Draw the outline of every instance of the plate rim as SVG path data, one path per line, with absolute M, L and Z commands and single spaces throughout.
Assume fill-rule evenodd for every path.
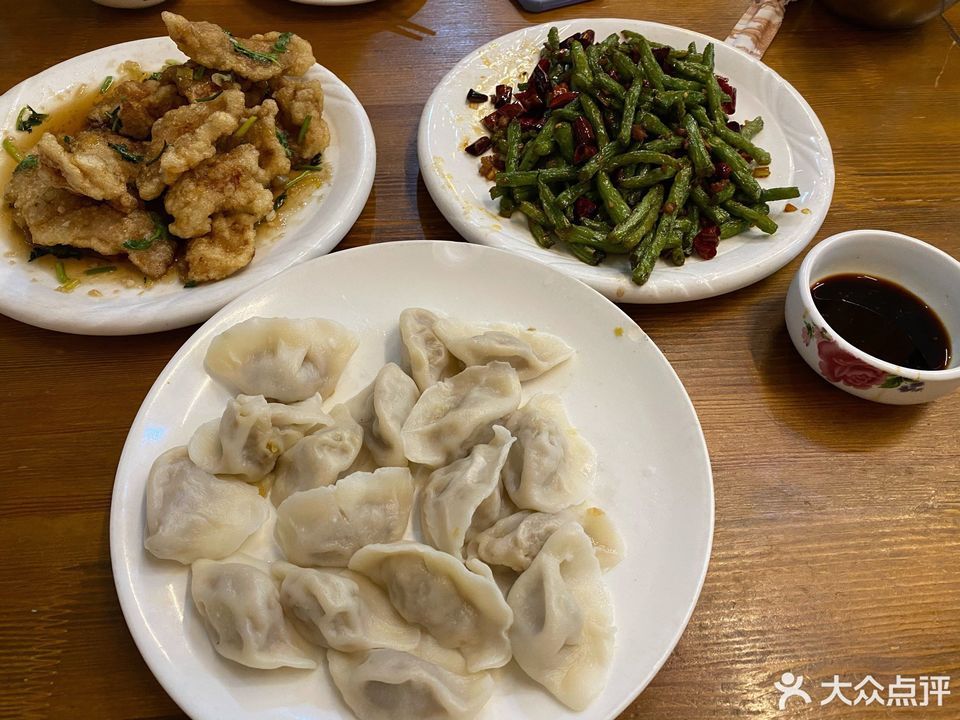
M 280 267 L 272 274 L 258 282 L 240 287 L 222 297 L 213 297 L 204 304 L 181 311 L 156 315 L 154 310 L 142 309 L 128 320 L 117 318 L 105 325 L 96 320 L 97 312 L 83 313 L 48 314 L 47 309 L 35 310 L 31 304 L 22 302 L 22 297 L 5 289 L 5 284 L 0 282 L 0 314 L 28 325 L 67 334 L 94 336 L 132 336 L 166 331 L 189 326 L 206 320 L 226 305 L 258 285 L 297 265 L 331 252 L 353 228 L 367 204 L 376 175 L 377 156 L 375 135 L 366 109 L 349 86 L 329 68 L 317 62 L 308 70 L 321 73 L 325 93 L 333 87 L 342 96 L 350 113 L 360 123 L 349 132 L 340 131 L 341 145 L 348 137 L 358 150 L 357 177 L 349 196 L 349 202 L 340 205 L 341 220 L 326 227 L 304 231 L 301 242 L 320 232 L 329 233 L 329 239 L 320 245 L 310 248 L 304 256 Z M 100 54 L 141 48 L 152 43 L 168 42 L 171 53 L 186 57 L 168 36 L 153 36 L 100 47 L 66 59 L 29 76 L 0 94 L 0 101 L 23 91 L 30 83 L 43 82 L 46 75 L 68 72 L 74 63 L 93 60 Z M 65 90 L 81 81 L 71 81 L 60 90 Z M 118 309 L 124 302 L 121 296 L 120 303 L 111 307 Z M 65 304 L 61 310 L 70 310 Z
M 167 383 L 168 377 L 203 340 L 204 336 L 225 317 L 248 303 L 246 295 L 261 291 L 267 283 L 280 284 L 284 275 L 293 272 L 307 272 L 304 268 L 328 262 L 331 257 L 377 252 L 380 242 L 348 249 L 308 260 L 280 273 L 246 292 L 223 307 L 190 335 L 162 369 L 146 394 L 129 428 L 117 466 L 111 494 L 109 532 L 111 570 L 124 621 L 142 658 L 164 691 L 182 711 L 194 720 L 211 720 L 212 715 L 203 715 L 201 703 L 196 701 L 168 665 L 162 664 L 157 657 L 158 647 L 139 609 L 130 567 L 123 559 L 129 549 L 123 543 L 123 523 L 128 518 L 117 511 L 124 505 L 125 484 L 121 482 L 121 473 L 137 451 L 132 440 L 135 430 L 146 422 L 148 412 Z M 640 696 L 673 653 L 699 602 L 712 557 L 716 517 L 716 500 L 711 457 L 699 416 L 687 390 L 672 364 L 656 343 L 624 310 L 608 300 L 604 299 L 625 325 L 636 328 L 668 371 L 680 392 L 684 411 L 692 416 L 698 440 L 696 451 L 701 453 L 704 461 L 707 521 L 703 556 L 699 561 L 695 587 L 682 618 L 660 657 L 644 677 L 636 679 L 636 693 L 626 697 L 606 718 L 613 720 Z M 532 259 L 498 248 L 469 243 L 458 243 L 471 252 L 501 254 L 516 262 L 529 263 L 583 286 L 601 297 L 602 295 L 580 281 Z M 390 242 L 390 247 L 428 246 L 455 241 L 414 240 Z M 137 501 L 137 512 L 143 513 L 143 497 Z M 141 543 L 134 551 L 145 552 Z
M 561 25 L 572 26 L 602 22 L 622 23 L 624 29 L 639 27 L 683 32 L 692 38 L 721 45 L 738 53 L 761 72 L 771 75 L 782 89 L 795 98 L 817 132 L 818 142 L 824 162 L 824 203 L 810 215 L 809 225 L 790 248 L 752 266 L 762 268 L 750 272 L 742 270 L 724 279 L 713 279 L 710 289 L 700 285 L 689 285 L 693 292 L 681 293 L 678 286 L 668 285 L 655 291 L 648 286 L 637 286 L 629 282 L 623 284 L 591 273 L 586 267 L 574 271 L 563 265 L 556 269 L 587 284 L 614 302 L 629 304 L 662 304 L 703 300 L 736 291 L 760 281 L 778 272 L 807 248 L 820 230 L 831 207 L 836 185 L 836 165 L 830 140 L 820 119 L 804 96 L 788 81 L 763 61 L 706 34 L 680 26 L 639 19 L 608 17 L 577 17 L 526 26 L 504 34 L 476 48 L 458 61 L 436 85 L 424 105 L 417 131 L 418 158 L 424 182 L 433 201 L 444 217 L 466 241 L 515 252 L 508 243 L 498 239 L 502 231 L 478 227 L 467 220 L 455 198 L 447 193 L 427 148 L 430 136 L 430 115 L 439 104 L 440 94 L 457 74 L 494 46 L 524 34 L 545 36 L 550 27 Z M 530 255 L 535 257 L 537 249 L 531 240 Z

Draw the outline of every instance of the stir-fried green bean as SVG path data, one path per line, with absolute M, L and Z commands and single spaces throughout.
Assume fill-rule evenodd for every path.
M 761 188 L 754 172 L 774 160 L 755 140 L 764 127 L 762 118 L 728 124 L 728 115 L 735 111 L 734 94 L 715 74 L 716 47 L 709 43 L 700 53 L 695 43 L 677 50 L 633 32 L 611 35 L 599 42 L 583 34 L 563 40 L 556 28 L 550 29 L 536 70 L 513 97 L 484 112 L 496 172 L 490 194 L 500 202 L 500 215 L 522 217 L 536 243 L 545 249 L 560 245 L 578 259 L 594 266 L 608 258 L 628 261 L 633 282 L 646 283 L 660 258 L 681 266 L 692 253 L 713 256 L 711 240 L 725 239 L 754 228 L 769 235 L 778 230 L 767 203 L 801 197 L 798 187 Z M 487 159 L 484 173 L 492 172 Z

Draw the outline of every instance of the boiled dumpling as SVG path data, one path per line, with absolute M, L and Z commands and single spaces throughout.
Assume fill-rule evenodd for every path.
M 273 669 L 284 666 L 309 669 L 315 668 L 317 664 L 293 644 L 291 632 L 286 623 L 275 582 L 267 573 L 252 564 L 199 560 L 192 565 L 191 582 L 191 595 L 215 650 L 224 657 L 246 666 L 261 669 Z
M 278 506 L 287 498 L 297 492 L 333 484 L 341 473 L 350 468 L 360 452 L 364 432 L 343 405 L 339 405 L 330 410 L 330 425 L 303 438 L 280 456 L 276 464 L 270 498 L 274 505 Z
M 287 559 L 299 566 L 345 567 L 352 555 L 364 545 L 397 541 L 403 536 L 408 523 L 414 492 L 413 480 L 408 468 L 383 468 L 372 473 L 356 472 L 340 480 L 336 484 L 296 493 L 281 503 L 277 510 L 276 538 Z
M 394 363 L 389 363 L 382 368 L 371 385 L 346 404 L 350 412 L 364 430 L 364 446 L 370 453 L 373 462 L 380 467 L 398 467 L 407 465 L 400 434 L 402 426 L 419 398 L 420 393 L 415 382 Z
M 146 492 L 146 529 L 145 548 L 158 558 L 175 560 L 187 565 L 200 558 L 221 559 L 235 552 L 245 540 L 259 528 L 270 514 L 268 505 L 255 488 L 242 482 L 217 478 L 200 469 L 190 460 L 183 446 L 166 451 L 154 462 L 148 478 Z
M 583 502 L 590 489 L 596 469 L 595 451 L 570 424 L 560 398 L 554 395 L 537 394 L 526 405 L 510 415 L 504 424 L 518 440 L 511 449 L 503 474 L 504 487 L 518 508 L 549 512 L 556 512 Z
M 459 371 L 459 363 L 434 333 L 433 328 L 438 318 L 433 312 L 419 308 L 407 308 L 400 314 L 399 327 L 404 354 L 411 369 L 411 374 L 421 392 L 438 382 L 454 375 Z
M 551 535 L 528 569 L 516 580 L 506 598 L 516 617 L 509 633 L 515 658 L 523 670 L 573 710 L 584 710 L 604 687 L 613 655 L 614 635 L 612 607 L 590 539 L 577 523 L 570 522 Z
M 614 566 L 622 559 L 624 552 L 623 540 L 607 514 L 597 507 L 579 506 L 555 514 L 527 511 L 521 511 L 503 519 L 477 536 L 475 543 L 477 558 L 490 565 L 507 567 L 517 572 L 525 571 L 542 548 L 547 539 L 559 528 L 571 521 L 579 522 L 593 543 L 595 553 L 602 569 L 606 570 Z
M 280 580 L 280 602 L 292 623 L 303 637 L 318 645 L 346 652 L 353 652 L 383 647 L 401 650 L 416 648 L 420 640 L 420 630 L 407 623 L 397 614 L 383 590 L 361 575 L 345 569 L 307 569 L 277 561 L 272 568 L 274 576 Z
M 460 558 L 467 534 L 481 505 L 492 496 L 496 499 L 500 478 L 500 473 L 514 439 L 503 426 L 494 426 L 494 440 L 487 444 L 473 446 L 469 455 L 433 472 L 428 480 L 421 496 L 421 529 L 425 540 L 438 549 Z
M 249 482 L 258 482 L 273 469 L 278 457 L 306 434 L 325 426 L 332 425 L 334 421 L 321 410 L 322 399 L 319 394 L 290 406 L 277 403 L 268 403 L 262 395 L 254 396 L 240 395 L 229 400 L 221 418 L 201 425 L 195 432 L 188 446 L 190 457 L 199 467 L 213 474 L 237 475 Z
M 439 467 L 463 456 L 475 443 L 488 441 L 492 436 L 491 426 L 495 421 L 516 410 L 520 402 L 520 383 L 516 373 L 508 363 L 495 362 L 484 366 L 471 367 L 451 378 L 429 387 L 420 397 L 403 426 L 401 434 L 406 455 L 409 460 L 433 467 Z
M 210 375 L 233 391 L 249 395 L 260 395 L 286 403 L 304 400 L 318 392 L 326 399 L 332 394 L 346 364 L 358 345 L 357 336 L 335 321 L 315 318 L 299 319 L 253 317 L 234 325 L 213 339 L 206 354 L 205 365 Z
M 331 676 L 346 703 L 361 720 L 468 720 L 476 716 L 492 696 L 494 684 L 488 673 L 459 674 L 410 653 L 387 649 L 376 649 L 367 652 L 348 654 L 330 650 L 327 655 Z
M 393 605 L 407 621 L 424 626 L 444 648 L 458 649 L 464 655 L 467 669 L 472 672 L 504 666 L 510 660 L 511 652 L 507 632 L 514 618 L 487 567 L 477 560 L 471 560 L 465 565 L 454 557 L 423 544 L 410 542 L 369 545 L 357 551 L 349 563 L 350 569 L 363 574 L 386 589 Z
M 504 323 L 471 323 L 449 318 L 436 320 L 432 330 L 450 352 L 467 366 L 482 365 L 495 361 L 508 362 L 516 370 L 521 381 L 527 381 L 539 376 L 571 357 L 575 351 L 560 338 L 550 334 Z

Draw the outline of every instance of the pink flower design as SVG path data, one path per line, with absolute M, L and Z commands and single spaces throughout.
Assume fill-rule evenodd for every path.
M 836 342 L 821 340 L 817 346 L 820 361 L 819 366 L 821 372 L 830 382 L 841 383 L 857 389 L 868 389 L 882 383 L 888 374 L 875 368 L 841 349 Z

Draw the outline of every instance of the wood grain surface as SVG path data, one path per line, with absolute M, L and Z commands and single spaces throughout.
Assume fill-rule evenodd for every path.
M 781 713 L 773 684 L 785 670 L 804 675 L 816 698 L 824 697 L 818 683 L 837 674 L 857 681 L 869 673 L 885 684 L 900 675 L 951 674 L 960 687 L 960 394 L 923 407 L 884 407 L 853 398 L 820 381 L 795 353 L 783 328 L 782 301 L 800 260 L 753 286 L 720 298 L 683 305 L 625 308 L 673 362 L 698 411 L 714 463 L 717 527 L 711 566 L 698 607 L 676 650 L 647 690 L 625 711 L 623 718 L 960 718 L 960 696 L 948 696 L 940 709 L 793 704 Z M 0 718 L 156 719 L 184 717 L 150 674 L 125 627 L 114 589 L 109 558 L 108 517 L 114 472 L 129 425 L 156 375 L 194 329 L 130 338 L 77 337 L 40 330 L 0 317 L 0 478 Z M 367 208 L 341 247 L 404 239 L 458 239 L 432 203 L 419 176 L 414 138 L 422 105 L 435 84 L 458 59 L 482 43 L 527 24 L 580 16 L 640 18 L 676 24 L 723 39 L 740 15 L 746 0 L 599 0 L 540 15 L 524 14 L 509 0 L 383 0 L 352 8 L 309 7 L 280 0 L 174 0 L 144 11 L 110 10 L 84 0 L 5 1 L 0 16 L 0 91 L 61 60 L 110 44 L 162 33 L 161 7 L 224 24 L 239 35 L 266 29 L 294 29 L 313 43 L 318 59 L 352 86 L 370 115 L 378 142 L 378 174 Z M 874 32 L 845 25 L 810 0 L 791 4 L 784 26 L 764 60 L 802 92 L 822 119 L 834 147 L 838 179 L 832 209 L 817 239 L 860 226 L 912 233 L 960 258 L 960 53 L 939 19 L 909 32 Z M 960 7 L 946 15 L 960 27 Z

